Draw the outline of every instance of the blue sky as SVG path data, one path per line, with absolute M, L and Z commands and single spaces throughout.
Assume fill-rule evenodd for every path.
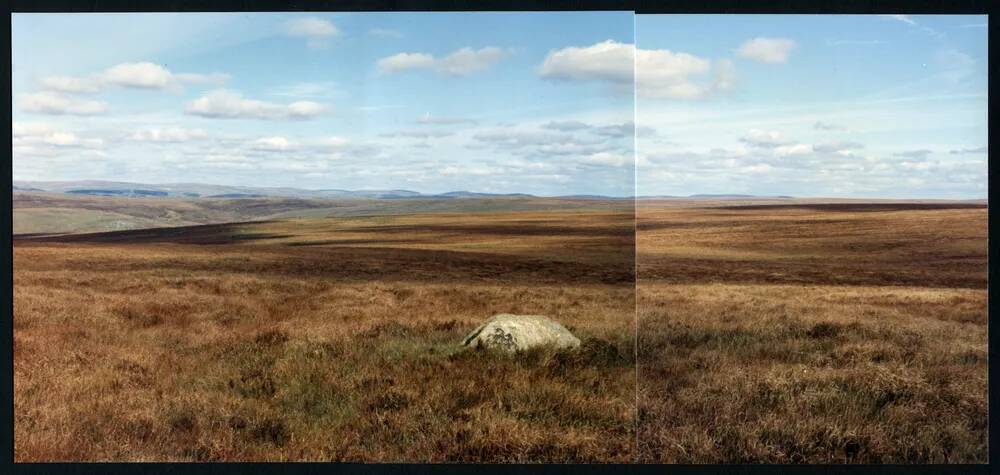
M 546 195 L 593 193 L 624 196 L 633 194 L 633 93 L 625 59 L 631 62 L 633 14 L 624 12 L 517 14 L 497 13 L 179 14 L 13 14 L 12 22 L 14 147 L 13 170 L 15 180 L 62 180 L 101 179 L 155 183 L 178 182 L 355 189 L 403 188 L 426 192 L 465 190 L 532 193 Z M 600 44 L 616 46 L 612 75 L 598 82 L 577 76 L 588 71 L 586 48 Z
M 642 195 L 714 193 L 846 197 L 932 198 L 986 198 L 987 188 L 987 17 L 983 16 L 717 15 L 639 15 L 636 20 L 637 154 L 637 192 Z
M 987 184 L 987 29 L 985 16 L 632 15 L 628 12 L 559 13 L 119 14 L 13 14 L 14 176 L 16 180 L 102 179 L 154 183 L 178 182 L 355 189 L 403 188 L 432 193 L 459 190 L 540 194 L 677 195 L 712 193 L 845 197 L 984 198 Z

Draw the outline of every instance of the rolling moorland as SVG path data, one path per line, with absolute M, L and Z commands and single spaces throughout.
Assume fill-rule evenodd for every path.
M 639 383 L 638 459 L 650 463 L 982 463 L 987 461 L 987 211 L 983 203 L 797 203 L 693 208 L 673 201 L 640 201 L 637 210 L 638 379 Z
M 14 236 L 15 375 L 15 456 L 17 460 L 229 460 L 717 462 L 854 463 L 982 462 L 986 460 L 986 206 L 984 202 L 910 202 L 729 197 L 627 201 L 513 197 L 370 199 L 108 197 L 17 191 L 14 224 L 33 233 Z M 458 351 L 457 341 L 489 315 L 502 312 L 545 314 L 565 323 L 585 344 L 572 353 L 535 352 L 510 358 Z M 147 228 L 107 232 L 109 220 L 88 229 L 81 221 L 37 220 L 55 208 L 148 217 Z
M 96 233 L 14 237 L 15 458 L 19 461 L 235 461 L 254 460 L 627 462 L 635 459 L 634 216 L 631 202 L 587 202 L 588 210 L 508 211 L 304 218 Z M 574 352 L 537 351 L 512 357 L 460 350 L 461 338 L 492 314 L 506 312 L 547 315 L 566 325 L 584 343 Z M 121 207 L 139 206 L 132 198 L 101 198 L 126 201 Z
M 559 210 L 597 210 L 607 208 L 607 199 L 542 198 L 526 196 L 493 196 L 446 198 L 414 197 L 410 198 L 384 199 L 366 197 L 326 198 L 303 198 L 291 196 L 262 196 L 235 198 L 152 197 L 148 196 L 124 197 L 53 192 L 16 191 L 12 194 L 14 235 L 78 233 L 110 231 L 296 218 L 316 218 L 433 213 L 500 212 Z M 622 202 L 618 207 L 631 207 L 630 202 Z

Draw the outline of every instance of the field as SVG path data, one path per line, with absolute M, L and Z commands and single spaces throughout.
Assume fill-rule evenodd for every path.
M 682 463 L 984 463 L 987 458 L 987 212 L 984 204 L 848 203 L 702 207 L 678 206 L 676 202 L 641 202 L 637 210 L 638 346 L 639 399 L 638 458 L 645 462 Z
M 406 203 L 239 200 L 239 209 L 220 204 L 111 198 L 74 198 L 60 207 L 88 206 L 102 213 L 115 209 L 163 225 L 168 207 L 198 225 L 83 234 L 15 236 L 14 245 L 15 457 L 17 461 L 232 461 L 263 460 L 746 463 L 870 463 L 985 462 L 987 457 L 987 212 L 982 203 L 739 201 L 641 201 L 634 211 L 631 202 L 499 200 Z M 460 339 L 490 315 L 503 312 L 543 314 L 562 322 L 585 343 L 577 352 L 541 351 L 509 357 L 459 350 Z M 54 233 L 28 207 L 14 212 L 41 233 Z M 195 210 L 224 209 L 196 219 Z M 238 216 L 255 222 L 218 223 Z
M 492 461 L 630 461 L 635 459 L 634 216 L 630 203 L 587 203 L 586 207 L 603 209 L 391 215 L 293 219 L 14 239 L 14 309 L 15 457 L 16 461 Z M 509 357 L 459 350 L 461 338 L 490 315 L 505 312 L 548 315 L 564 324 L 584 342 L 581 350 L 571 353 L 541 351 Z

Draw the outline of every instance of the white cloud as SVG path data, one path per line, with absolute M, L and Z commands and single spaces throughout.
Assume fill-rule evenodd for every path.
M 85 116 L 102 114 L 106 112 L 108 108 L 107 103 L 100 101 L 82 99 L 65 96 L 55 92 L 20 93 L 17 98 L 17 107 L 24 112 L 57 115 L 76 115 Z
M 565 80 L 586 81 L 596 80 L 609 82 L 617 84 L 631 84 L 633 80 L 633 74 L 635 63 L 634 45 L 609 40 L 586 47 L 569 47 L 549 52 L 538 70 L 538 74 L 544 78 Z
M 291 143 L 287 138 L 280 136 L 274 136 L 272 137 L 266 137 L 258 139 L 254 143 L 254 148 L 265 150 L 286 150 L 291 147 Z
M 448 125 L 466 123 L 475 123 L 475 121 L 469 118 L 433 116 L 428 112 L 416 120 L 417 123 L 425 125 Z
M 909 15 L 892 14 L 894 15 L 880 15 L 886 18 L 900 22 L 917 29 L 928 35 L 939 39 L 944 38 L 944 34 L 932 28 L 920 24 Z
M 436 58 L 432 55 L 423 53 L 401 53 L 378 60 L 377 67 L 381 74 L 392 74 L 410 70 L 423 69 L 431 69 L 439 73 L 456 76 L 465 76 L 487 70 L 500 60 L 505 53 L 498 47 L 486 47 L 476 50 L 466 46 L 442 58 Z
M 324 105 L 313 101 L 297 101 L 287 105 L 287 114 L 289 118 L 298 119 L 308 119 L 322 114 L 327 111 L 328 108 Z
M 463 76 L 478 72 L 484 71 L 488 69 L 502 58 L 504 52 L 500 49 L 495 47 L 488 47 L 477 50 L 466 47 L 452 53 L 436 62 L 435 68 L 439 71 L 446 74 Z
M 267 120 L 290 119 L 309 119 L 325 113 L 328 109 L 325 105 L 309 101 L 299 101 L 286 105 L 245 98 L 240 94 L 227 90 L 221 89 L 210 92 L 186 105 L 186 112 L 190 114 L 208 118 L 235 119 L 260 119 Z
M 100 91 L 101 86 L 97 81 L 81 78 L 66 76 L 49 76 L 41 79 L 40 84 L 42 88 L 51 91 L 67 93 L 95 93 Z
M 641 97 L 652 98 L 685 99 L 691 100 L 707 98 L 715 94 L 727 92 L 732 89 L 735 78 L 735 67 L 729 59 L 718 60 L 714 64 L 708 60 L 690 54 L 665 50 L 647 50 L 639 49 L 636 53 L 636 91 Z M 694 79 L 699 76 L 706 76 L 711 73 L 712 77 L 698 81 Z
M 591 126 L 583 122 L 570 120 L 571 121 L 551 121 L 542 125 L 541 128 L 562 131 L 566 132 L 569 131 L 573 131 L 589 129 Z
M 918 25 L 909 15 L 895 14 L 890 15 L 882 15 L 885 17 L 914 26 Z
M 202 129 L 191 129 L 176 127 L 170 127 L 166 128 L 151 128 L 138 130 L 131 135 L 131 139 L 136 141 L 169 143 L 177 143 L 186 142 L 198 139 L 202 139 L 208 136 L 207 132 Z
M 843 155 L 853 150 L 864 148 L 864 145 L 856 142 L 840 141 L 836 141 L 834 142 L 825 142 L 813 145 L 812 149 L 819 153 L 835 153 Z
M 745 42 L 735 51 L 739 56 L 756 61 L 770 64 L 785 63 L 792 50 L 796 47 L 796 43 L 792 39 L 758 37 Z
M 297 37 L 303 37 L 307 39 L 307 45 L 311 48 L 320 48 L 326 45 L 326 39 L 339 35 L 339 31 L 333 23 L 327 20 L 314 17 L 306 17 L 290 21 L 286 25 L 286 31 L 289 35 Z
M 948 153 L 956 155 L 965 154 L 984 154 L 988 152 L 987 147 L 983 146 L 984 147 L 970 148 L 954 149 Z
M 686 53 L 667 50 L 655 50 L 637 49 L 632 45 L 609 40 L 586 47 L 569 47 L 550 52 L 537 71 L 542 78 L 576 81 L 598 81 L 607 83 L 624 92 L 631 92 L 633 86 L 640 97 L 667 99 L 704 99 L 715 94 L 729 91 L 734 84 L 735 68 L 731 61 L 723 59 L 715 62 Z M 697 76 L 706 76 L 702 81 L 696 81 Z
M 62 155 L 70 151 L 90 155 L 96 154 L 101 155 L 105 144 L 104 139 L 82 136 L 76 132 L 57 129 L 47 124 L 15 122 L 12 125 L 12 142 L 14 156 L 54 157 Z
M 783 157 L 807 155 L 815 151 L 813 147 L 807 144 L 789 144 L 787 145 L 781 145 L 774 147 L 774 152 L 776 156 Z
M 448 176 L 461 175 L 480 176 L 503 175 L 506 171 L 502 168 L 483 165 L 471 165 L 455 166 L 453 165 L 444 167 L 439 170 L 440 174 Z
M 402 137 L 423 139 L 438 138 L 454 135 L 453 132 L 442 130 L 431 130 L 424 128 L 421 129 L 401 130 L 391 133 L 380 134 L 384 137 Z
M 739 139 L 741 141 L 755 147 L 766 148 L 775 148 L 782 145 L 788 145 L 790 142 L 783 137 L 779 132 L 773 131 L 766 131 L 758 129 L 750 129 L 747 134 Z
M 229 75 L 221 73 L 202 74 L 196 73 L 183 73 L 175 74 L 159 64 L 148 62 L 138 62 L 134 63 L 122 63 L 111 67 L 99 73 L 88 77 L 54 76 L 43 77 L 39 82 L 41 87 L 49 91 L 78 94 L 99 92 L 111 86 L 140 89 L 169 90 L 180 90 L 183 83 L 210 85 L 221 85 L 230 79 Z
M 106 70 L 102 75 L 103 81 L 110 84 L 133 88 L 164 89 L 175 84 L 175 78 L 167 69 L 157 64 L 146 62 L 139 63 L 125 63 L 114 66 Z
M 628 165 L 632 163 L 631 157 L 625 155 L 607 152 L 598 152 L 584 157 L 580 159 L 581 163 L 617 167 Z
M 392 56 L 380 59 L 377 63 L 378 70 L 385 74 L 391 74 L 408 70 L 416 69 L 429 68 L 434 65 L 434 56 L 422 53 L 400 53 Z

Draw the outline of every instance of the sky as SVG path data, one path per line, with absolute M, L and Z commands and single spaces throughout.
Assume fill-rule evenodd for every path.
M 13 170 L 14 180 L 73 180 L 94 179 L 148 183 L 199 183 L 258 186 L 290 186 L 313 189 L 404 189 L 432 193 L 462 190 L 501 193 L 634 195 L 634 161 L 633 14 L 626 12 L 569 12 L 561 13 L 369 13 L 83 14 L 12 14 Z M 586 50 L 596 44 L 626 49 L 628 55 L 615 54 L 600 81 L 586 77 L 594 69 Z
M 982 199 L 987 195 L 987 16 L 715 15 L 639 15 L 636 19 L 636 186 L 638 195 L 742 194 L 836 197 Z
M 398 13 L 12 14 L 14 180 L 107 180 L 158 183 L 184 182 L 319 189 L 405 189 L 430 193 L 464 190 L 497 193 L 639 195 L 735 194 L 891 198 L 985 198 L 987 189 L 987 20 L 985 16 L 825 15 L 634 15 L 629 12 L 566 12 L 558 13 Z

